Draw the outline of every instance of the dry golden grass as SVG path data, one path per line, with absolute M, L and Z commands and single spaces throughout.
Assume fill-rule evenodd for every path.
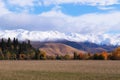
M 47 55 L 52 56 L 50 55 L 54 56 L 59 55 L 63 55 L 68 54 L 73 56 L 74 51 L 75 52 L 80 53 L 87 53 L 85 51 L 79 50 L 70 46 L 64 44 L 58 43 L 47 43 L 43 45 L 40 47 L 40 51 L 41 50 L 45 51 Z
M 87 61 L 0 61 L 0 80 L 120 80 L 120 62 L 118 61 L 90 61 L 85 60 Z

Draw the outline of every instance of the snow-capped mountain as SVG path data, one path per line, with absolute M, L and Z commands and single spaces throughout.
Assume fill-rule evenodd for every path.
M 24 40 L 39 41 L 50 41 L 63 40 L 63 39 L 71 41 L 80 42 L 88 41 L 94 43 L 101 44 L 105 44 L 110 45 L 108 44 L 116 45 L 120 45 L 120 34 L 115 34 L 117 35 L 111 34 L 88 34 L 72 33 L 67 34 L 69 33 L 63 33 L 56 31 L 31 31 L 20 29 L 16 29 L 18 30 L 1 30 L 0 33 L 0 38 L 5 38 L 7 39 L 9 37 L 13 39 L 14 37 L 19 39 L 20 40 Z

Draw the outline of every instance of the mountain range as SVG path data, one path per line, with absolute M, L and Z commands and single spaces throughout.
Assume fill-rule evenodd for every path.
M 6 40 L 9 36 L 12 40 L 14 37 L 19 39 L 21 41 L 27 40 L 31 40 L 32 45 L 36 48 L 39 48 L 46 50 L 47 52 L 49 52 L 50 49 L 53 49 L 53 48 L 58 50 L 58 53 L 63 53 L 61 50 L 62 47 L 65 54 L 66 53 L 70 52 L 63 49 L 67 49 L 73 52 L 73 50 L 76 51 L 84 51 L 92 53 L 97 53 L 105 51 L 111 52 L 112 51 L 119 45 L 120 45 L 120 39 L 119 41 L 120 36 L 118 35 L 99 34 L 88 34 L 72 33 L 64 33 L 56 31 L 31 31 L 20 29 L 16 29 L 18 30 L 1 30 L 0 33 L 0 38 L 5 38 Z M 50 51 L 53 53 L 54 50 Z M 47 46 L 47 50 L 46 49 L 46 45 Z M 51 47 L 52 45 L 52 48 Z
M 112 51 L 117 47 L 119 46 L 109 45 L 101 45 L 89 42 L 76 42 L 65 40 L 60 40 L 56 41 L 52 41 L 40 42 L 34 41 L 36 42 L 32 42 L 30 43 L 34 46 L 32 47 L 39 48 L 47 48 L 45 46 L 46 44 L 50 46 L 51 42 L 53 44 L 55 44 L 53 45 L 52 46 L 56 47 L 54 46 L 56 43 L 57 46 L 57 44 L 66 45 L 66 47 L 69 46 L 78 50 L 87 51 L 85 52 L 92 53 L 100 53 L 104 51 L 111 52 Z
M 99 34 L 95 33 L 97 34 L 89 34 L 73 33 L 64 33 L 56 31 L 31 31 L 20 29 L 16 29 L 18 30 L 0 30 L 0 38 L 9 38 L 7 37 L 13 38 L 15 37 L 19 39 L 20 40 L 25 40 L 38 41 L 42 42 L 47 41 L 51 41 L 62 40 L 66 40 L 76 42 L 89 42 L 101 45 L 120 45 L 120 35 L 118 34 L 102 34 L 104 33 Z

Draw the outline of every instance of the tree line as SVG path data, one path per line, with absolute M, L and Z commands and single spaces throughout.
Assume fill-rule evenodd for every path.
M 33 60 L 40 59 L 44 59 L 45 53 L 45 52 L 38 50 L 40 49 L 35 49 L 31 44 L 30 40 L 21 42 L 17 41 L 19 40 L 15 38 L 13 40 L 9 39 L 11 38 L 5 39 L 2 38 L 0 42 L 0 60 Z
M 90 53 L 82 53 L 74 52 L 72 56 L 68 54 L 64 55 L 48 56 L 47 57 L 46 52 L 39 49 L 34 48 L 31 44 L 30 40 L 21 42 L 17 40 L 19 39 L 15 38 L 13 40 L 9 39 L 11 38 L 5 39 L 2 38 L 0 42 L 0 60 L 120 60 L 120 47 L 116 48 L 113 52 L 110 53 L 106 52 L 98 53 L 94 54 Z
M 74 60 L 120 60 L 120 47 L 119 47 L 114 50 L 110 52 L 108 52 L 104 51 L 100 53 L 94 53 L 96 54 L 90 53 L 81 53 L 75 52 L 73 53 L 73 57 L 72 57 L 69 55 L 68 54 L 64 56 L 60 56 L 62 57 L 58 59 L 68 59 L 71 60 L 69 59 Z M 64 57 L 65 58 L 63 58 L 63 57 Z

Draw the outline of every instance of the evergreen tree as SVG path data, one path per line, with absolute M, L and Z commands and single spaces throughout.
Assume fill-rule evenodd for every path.
M 27 43 L 25 42 L 19 42 L 18 39 L 14 38 L 12 42 L 10 38 L 9 38 L 6 40 L 5 41 L 2 37 L 0 44 L 0 51 L 1 49 L 0 54 L 1 55 L 0 59 L 4 59 L 2 58 L 7 59 L 34 59 L 35 57 L 35 53 L 36 49 L 32 47 L 31 42 L 30 44 L 30 39 Z M 44 54 L 41 55 L 41 57 L 39 52 L 39 58 L 41 58 L 45 59 Z
M 31 48 L 32 46 L 30 40 L 28 40 L 28 48 Z
M 78 59 L 78 55 L 77 52 L 74 52 L 74 60 L 77 60 Z
M 40 50 L 36 50 L 35 53 L 35 59 L 39 60 L 40 58 Z
M 5 50 L 6 46 L 4 39 L 2 38 L 1 43 L 1 47 L 3 52 Z
M 12 43 L 10 38 L 8 38 L 7 45 L 8 48 L 11 49 L 11 45 Z

